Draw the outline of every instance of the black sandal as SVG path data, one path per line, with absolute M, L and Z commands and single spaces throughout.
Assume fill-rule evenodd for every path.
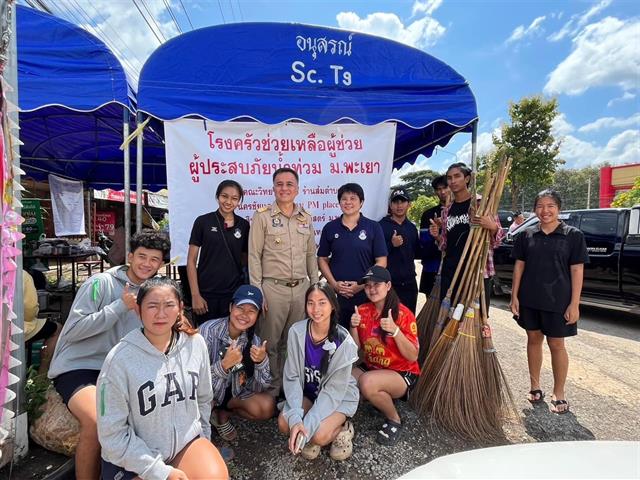
M 551 401 L 552 408 L 551 406 L 551 411 L 556 414 L 564 414 L 568 412 L 569 412 L 569 406 L 568 401 L 564 400 L 555 400 L 555 399 Z M 558 410 L 558 407 L 562 405 L 566 405 L 566 408 L 562 410 Z
M 545 395 L 543 391 L 539 389 L 535 390 L 531 390 L 529 393 L 530 397 L 527 398 L 530 403 L 533 404 L 538 404 L 543 402 L 544 400 Z
M 377 434 L 376 441 L 380 444 L 386 446 L 392 446 L 396 444 L 399 439 L 403 427 L 402 425 L 391 420 L 387 419 L 380 429 Z

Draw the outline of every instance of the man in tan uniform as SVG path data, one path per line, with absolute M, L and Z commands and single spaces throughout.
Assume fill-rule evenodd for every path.
M 311 215 L 304 210 L 303 206 L 294 202 L 299 190 L 298 175 L 294 170 L 287 168 L 280 168 L 273 174 L 273 181 L 276 200 L 271 206 L 259 209 L 254 214 L 250 230 L 248 260 L 250 282 L 262 290 L 264 297 L 264 305 L 265 317 L 258 324 L 259 336 L 267 342 L 267 348 L 273 379 L 272 384 L 274 397 L 279 394 L 282 383 L 282 371 L 284 366 L 288 329 L 292 324 L 305 318 L 304 295 L 311 282 L 317 282 L 318 276 L 314 230 L 311 219 Z

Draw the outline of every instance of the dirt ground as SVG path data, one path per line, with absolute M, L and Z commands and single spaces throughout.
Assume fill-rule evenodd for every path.
M 566 392 L 571 405 L 571 412 L 561 416 L 550 413 L 548 400 L 534 407 L 526 401 L 525 394 L 529 390 L 526 357 L 526 334 L 515 324 L 506 308 L 506 298 L 494 300 L 491 316 L 495 341 L 501 363 L 515 396 L 520 416 L 518 421 L 507 426 L 501 444 L 575 440 L 640 440 L 640 318 L 593 309 L 583 309 L 577 337 L 569 339 L 567 343 L 571 363 Z M 354 419 L 356 433 L 353 456 L 345 462 L 332 462 L 325 450 L 318 459 L 310 462 L 288 453 L 285 438 L 278 433 L 275 420 L 257 423 L 235 420 L 241 439 L 232 446 L 237 457 L 228 466 L 233 479 L 393 479 L 437 457 L 465 450 L 491 446 L 495 444 L 469 442 L 439 429 L 427 419 L 420 419 L 406 404 L 400 403 L 401 414 L 406 427 L 401 441 L 395 447 L 381 447 L 375 443 L 374 436 L 382 420 L 370 405 L 362 405 Z M 0 480 L 13 479 L 72 478 L 64 475 L 50 475 L 65 459 L 35 448 L 21 464 L 14 467 L 10 475 L 8 466 L 0 470 Z M 547 350 L 543 366 L 542 379 L 543 390 L 550 393 L 552 382 L 550 359 Z

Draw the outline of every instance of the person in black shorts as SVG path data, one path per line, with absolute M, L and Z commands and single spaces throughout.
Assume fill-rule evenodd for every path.
M 216 198 L 219 206 L 218 210 L 197 217 L 192 228 L 189 244 L 187 263 L 188 282 L 191 294 L 191 305 L 194 316 L 194 324 L 199 325 L 210 319 L 222 318 L 228 315 L 233 294 L 238 287 L 244 283 L 244 270 L 247 264 L 249 229 L 249 222 L 236 214 L 235 210 L 243 198 L 244 193 L 240 184 L 233 180 L 223 180 L 216 189 Z
M 563 338 L 577 335 L 577 322 L 579 318 L 579 305 L 583 279 L 584 264 L 589 262 L 585 239 L 581 231 L 560 221 L 561 198 L 555 190 L 544 190 L 535 197 L 534 210 L 541 222 L 524 230 L 516 236 L 512 253 L 515 262 L 512 287 L 511 310 L 520 326 L 528 332 L 527 354 L 531 386 L 527 399 L 533 404 L 543 402 L 544 395 L 540 385 L 540 374 L 543 358 L 542 345 L 545 335 L 551 352 L 554 383 L 551 409 L 554 413 L 563 414 L 570 410 L 564 391 L 569 361 Z

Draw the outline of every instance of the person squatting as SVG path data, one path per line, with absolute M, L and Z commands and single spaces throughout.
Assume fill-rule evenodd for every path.
M 311 216 L 296 199 L 299 191 L 298 173 L 285 167 L 273 173 L 274 203 L 255 212 L 251 225 L 235 213 L 245 193 L 237 181 L 223 180 L 214 194 L 219 208 L 196 219 L 190 237 L 187 264 L 193 323 L 185 315 L 181 288 L 174 281 L 156 276 L 170 250 L 170 241 L 160 232 L 144 231 L 132 236 L 128 264 L 92 276 L 79 290 L 54 352 L 49 374 L 68 409 L 80 423 L 80 440 L 75 457 L 77 478 L 151 479 L 229 478 L 222 451 L 211 442 L 211 425 L 223 441 L 239 441 L 232 417 L 262 422 L 277 416 L 278 429 L 288 437 L 288 450 L 312 460 L 328 445 L 330 458 L 343 461 L 352 455 L 355 427 L 352 419 L 361 401 L 369 401 L 383 416 L 375 439 L 381 446 L 395 445 L 402 436 L 403 426 L 395 401 L 407 399 L 420 374 L 415 310 L 418 291 L 414 261 L 439 257 L 434 248 L 444 251 L 442 273 L 446 281 L 457 260 L 460 243 L 473 222 L 493 232 L 492 247 L 500 243 L 502 230 L 494 218 L 472 218 L 463 224 L 448 221 L 470 209 L 469 171 L 464 164 L 455 164 L 433 183 L 441 204 L 422 219 L 421 236 L 407 217 L 411 199 L 404 189 L 394 189 L 389 199 L 389 215 L 377 222 L 360 213 L 366 197 L 361 185 L 348 183 L 339 188 L 337 197 L 342 215 L 324 225 L 317 250 Z M 512 308 L 527 329 L 535 329 L 524 294 L 529 276 L 529 251 L 522 246 L 515 252 L 519 267 Z M 432 285 L 433 264 L 423 276 L 420 291 Z M 558 387 L 554 392 L 560 413 L 564 392 Z M 539 384 L 532 382 L 531 401 L 539 399 Z M 574 254 L 571 265 L 584 259 Z M 493 275 L 491 262 L 485 276 Z

